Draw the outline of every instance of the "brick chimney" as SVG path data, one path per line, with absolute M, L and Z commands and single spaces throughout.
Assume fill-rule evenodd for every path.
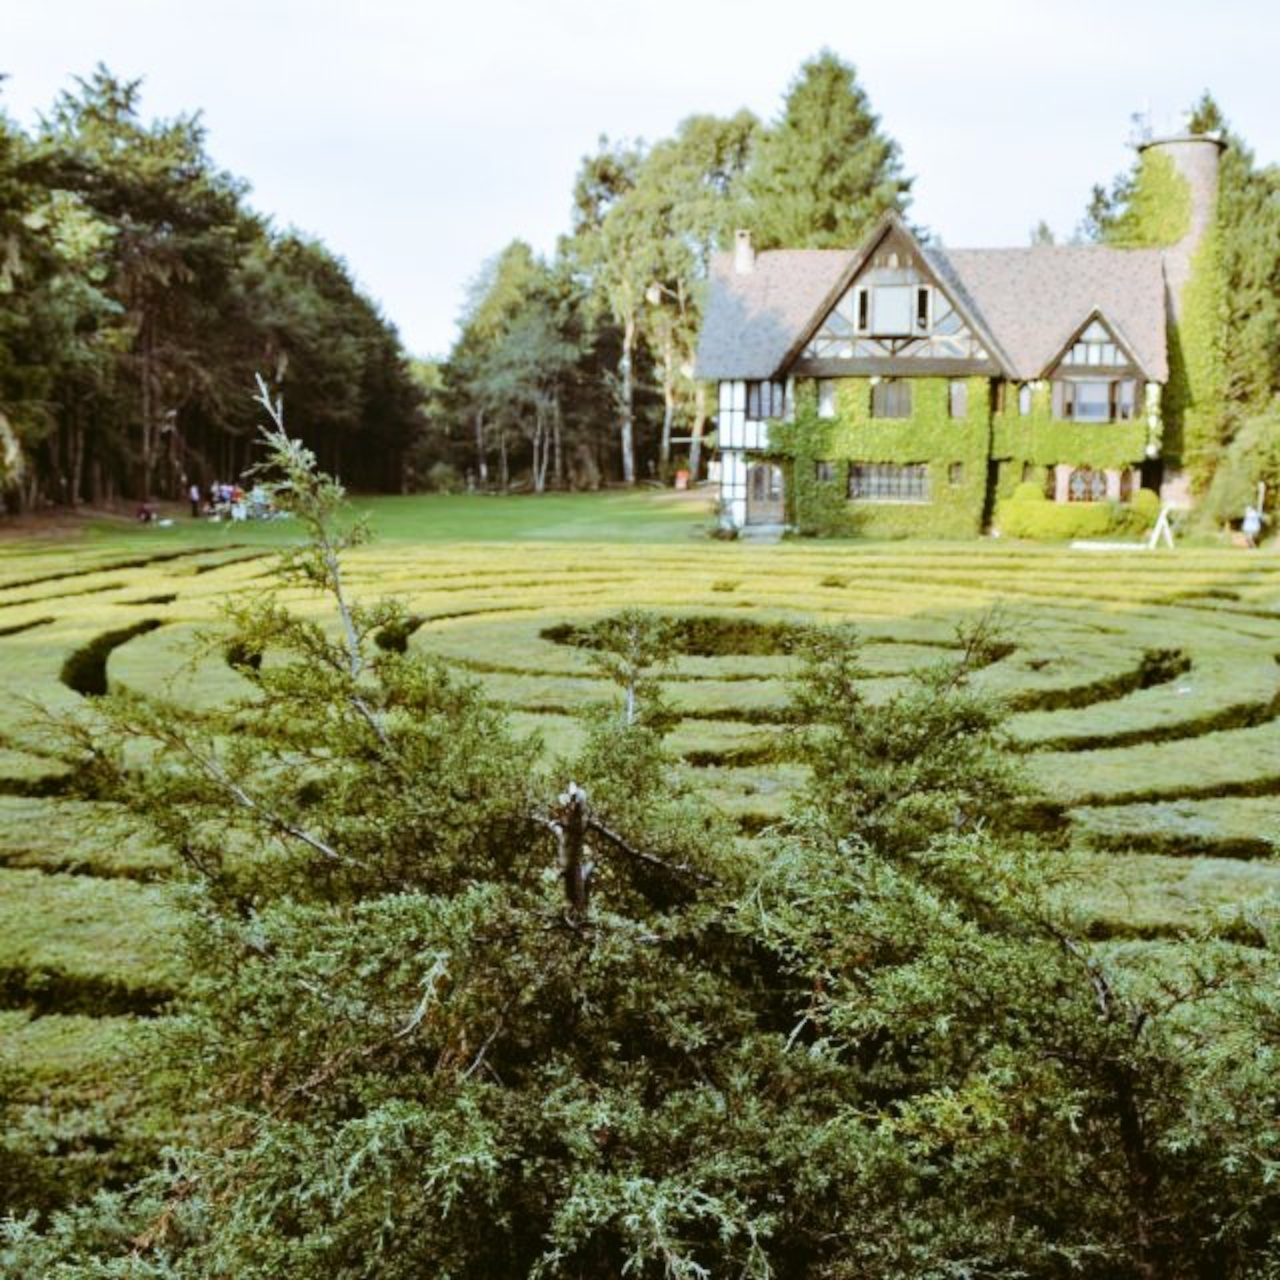
M 750 231 L 746 229 L 738 229 L 735 233 L 734 260 L 735 274 L 748 274 L 753 271 L 755 262 L 755 252 L 752 244 Z

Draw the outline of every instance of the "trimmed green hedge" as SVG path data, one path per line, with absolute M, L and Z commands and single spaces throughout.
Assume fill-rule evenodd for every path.
M 1114 502 L 1056 503 L 1048 500 L 1034 483 L 1019 484 L 1012 497 L 998 503 L 995 514 L 995 525 L 1003 536 L 1039 540 L 1085 539 L 1120 535 L 1137 537 L 1151 527 L 1159 511 L 1159 497 L 1150 490 L 1140 490 L 1131 505 Z

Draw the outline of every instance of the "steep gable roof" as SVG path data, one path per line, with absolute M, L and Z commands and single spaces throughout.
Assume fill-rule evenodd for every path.
M 1164 269 L 1160 250 L 1129 250 L 1098 246 L 1036 246 L 1022 249 L 955 249 L 922 246 L 922 254 L 937 278 L 988 339 L 1013 377 L 1026 381 L 1042 378 L 1091 314 L 1098 313 L 1119 332 L 1148 379 L 1168 382 Z M 886 230 L 883 222 L 858 251 L 816 250 L 769 251 L 759 254 L 750 273 L 736 273 L 731 255 L 719 255 L 714 261 L 697 359 L 697 376 L 708 379 L 767 379 L 780 373 L 822 319 Z
M 795 358 L 821 326 L 842 295 L 852 286 L 872 260 L 882 241 L 894 234 L 923 261 L 926 272 L 935 276 L 938 283 L 948 292 L 955 307 L 978 338 L 1002 366 L 1009 367 L 998 342 L 962 292 L 952 287 L 951 281 L 939 272 L 935 263 L 916 235 L 896 212 L 890 210 L 881 218 L 858 251 L 850 255 L 844 269 L 818 311 L 799 333 L 787 352 L 786 364 Z
M 1121 333 L 1146 376 L 1161 383 L 1168 380 L 1165 296 L 1162 256 L 1160 250 L 1129 250 L 1098 246 L 1037 246 L 1019 249 L 927 250 L 928 256 L 941 276 L 962 291 L 998 338 L 1021 381 L 1043 377 L 1081 326 L 1096 312 Z

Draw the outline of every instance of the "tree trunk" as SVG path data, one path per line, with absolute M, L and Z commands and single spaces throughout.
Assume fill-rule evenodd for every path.
M 477 472 L 478 484 L 481 489 L 486 489 L 488 485 L 488 471 L 486 451 L 484 415 L 483 409 L 477 409 L 474 418 L 475 440 L 477 463 Z
M 84 432 L 81 416 L 81 405 L 77 402 L 72 409 L 69 424 L 69 456 L 70 486 L 69 497 L 71 505 L 78 508 L 82 500 L 83 465 L 84 461 Z
M 141 443 L 140 458 L 140 486 L 139 499 L 146 500 L 151 496 L 153 468 L 154 390 L 152 382 L 153 366 L 152 336 L 150 323 L 144 320 L 140 340 Z
M 664 481 L 667 479 L 671 460 L 671 439 L 676 409 L 675 358 L 674 338 L 668 325 L 664 337 L 662 358 L 663 362 L 663 389 L 664 411 L 660 449 L 660 473 Z
M 702 439 L 706 418 L 706 384 L 700 381 L 695 384 L 693 420 L 692 424 L 689 457 L 690 484 L 698 483 L 701 460 Z
M 503 491 L 509 491 L 510 485 L 508 458 L 506 443 L 506 430 L 504 426 L 499 428 L 500 483 Z
M 619 360 L 619 387 L 621 416 L 620 431 L 623 477 L 624 484 L 634 485 L 636 481 L 634 442 L 634 399 L 633 358 L 636 339 L 636 323 L 633 316 L 628 315 L 624 323 L 622 351 Z
M 553 477 L 557 489 L 561 490 L 565 488 L 565 478 L 562 441 L 562 419 L 559 398 L 553 402 L 552 411 Z
M 544 418 L 542 408 L 535 409 L 534 432 L 532 438 L 532 456 L 531 475 L 535 493 L 540 494 L 544 491 L 546 463 L 546 448 Z

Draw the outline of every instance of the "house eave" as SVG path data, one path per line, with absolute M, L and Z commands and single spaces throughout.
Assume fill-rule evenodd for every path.
M 807 359 L 794 361 L 788 372 L 796 376 L 823 378 L 890 377 L 944 377 L 957 378 L 973 376 L 1001 377 L 1005 372 L 995 360 L 946 359 L 942 358 L 882 357 L 853 359 Z

